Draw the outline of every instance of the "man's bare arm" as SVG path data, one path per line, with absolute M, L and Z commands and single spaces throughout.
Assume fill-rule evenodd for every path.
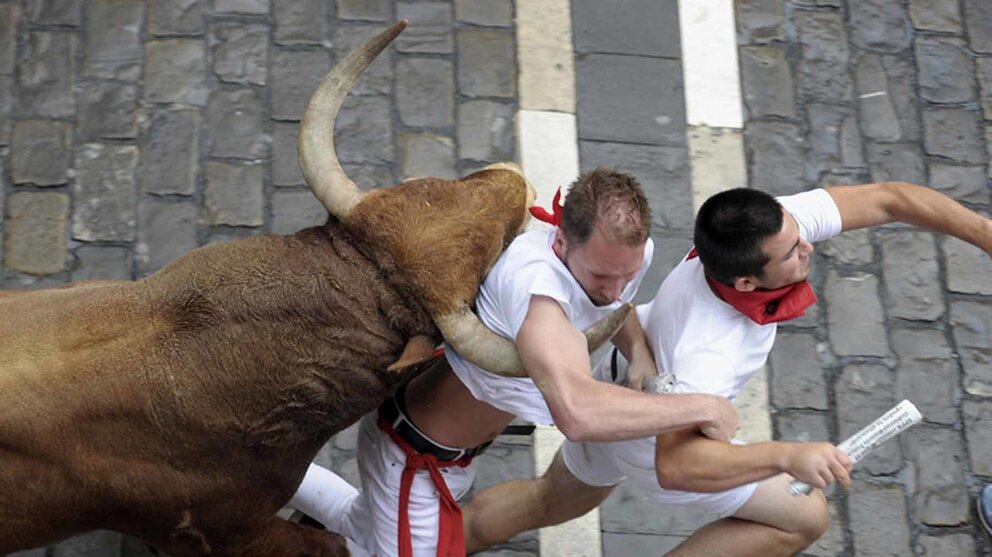
M 698 492 L 718 492 L 768 478 L 783 472 L 821 488 L 836 480 L 846 487 L 850 484 L 851 460 L 845 453 L 829 443 L 789 443 L 773 441 L 746 445 L 734 445 L 706 438 L 693 431 L 687 430 L 662 434 L 657 437 L 655 462 L 658 481 L 662 488 Z
M 927 230 L 948 234 L 979 247 L 992 257 L 992 221 L 963 206 L 953 199 L 939 192 L 923 186 L 902 182 L 882 182 L 855 186 L 836 186 L 825 189 L 836 203 L 840 213 L 844 231 L 874 226 L 892 222 L 904 222 Z
M 516 341 L 524 366 L 544 396 L 557 426 L 572 441 L 612 441 L 650 436 L 683 428 L 696 428 L 716 438 L 729 439 L 737 429 L 738 419 L 734 408 L 724 398 L 702 394 L 670 395 L 650 395 L 592 379 L 585 337 L 568 320 L 558 303 L 551 298 L 536 296 L 531 298 L 527 315 L 518 333 Z
M 658 374 L 656 363 L 647 341 L 646 336 L 636 312 L 632 312 L 631 316 L 613 339 L 613 343 L 628 362 L 626 386 L 639 391 L 643 389 L 643 381 Z

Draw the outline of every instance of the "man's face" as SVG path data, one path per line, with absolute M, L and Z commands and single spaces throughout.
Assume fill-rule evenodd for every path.
M 598 306 L 604 306 L 617 301 L 626 285 L 637 276 L 643 263 L 645 243 L 630 247 L 624 243 L 609 243 L 597 227 L 595 228 L 587 241 L 579 245 L 569 245 L 559 228 L 555 240 L 556 249 L 562 260 L 593 303 Z
M 762 243 L 762 251 L 769 259 L 763 269 L 763 276 L 755 278 L 757 288 L 774 289 L 800 282 L 806 279 L 810 272 L 811 255 L 814 249 L 812 244 L 800 236 L 797 224 L 792 216 L 783 208 L 783 225 L 781 230 L 776 234 L 765 239 Z

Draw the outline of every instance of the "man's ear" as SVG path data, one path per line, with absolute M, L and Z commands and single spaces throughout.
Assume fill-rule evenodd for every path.
M 757 277 L 751 276 L 743 276 L 735 279 L 734 288 L 740 292 L 751 292 L 758 288 L 758 281 Z
M 563 259 L 565 256 L 567 249 L 567 242 L 564 234 L 561 228 L 557 228 L 555 234 L 555 238 L 553 244 L 553 248 L 556 255 Z

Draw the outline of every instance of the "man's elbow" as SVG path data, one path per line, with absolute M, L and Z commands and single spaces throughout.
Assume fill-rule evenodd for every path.
M 597 441 L 595 432 L 590 423 L 579 414 L 571 414 L 566 417 L 556 420 L 556 425 L 563 435 L 570 441 L 578 443 L 585 442 Z
M 687 476 L 684 472 L 683 467 L 666 461 L 666 462 L 656 462 L 656 477 L 659 485 L 664 489 L 668 490 L 691 491 Z

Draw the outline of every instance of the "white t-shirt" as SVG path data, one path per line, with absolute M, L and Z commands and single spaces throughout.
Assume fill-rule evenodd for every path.
M 720 394 L 733 401 L 744 385 L 765 362 L 774 342 L 777 324 L 759 325 L 716 296 L 706 281 L 699 257 L 682 261 L 667 277 L 652 302 L 638 307 L 638 314 L 660 371 L 675 374 L 674 392 L 686 392 Z M 817 242 L 839 234 L 842 230 L 841 216 L 836 205 L 826 190 L 819 189 L 777 199 L 796 221 L 800 236 L 810 242 Z
M 519 235 L 503 253 L 487 276 L 481 287 L 476 302 L 477 312 L 482 323 L 504 338 L 515 339 L 527 313 L 531 297 L 537 295 L 546 296 L 558 301 L 571 323 L 580 330 L 585 329 L 632 299 L 651 262 L 653 254 L 653 242 L 649 239 L 645 247 L 643 264 L 638 274 L 623 290 L 619 301 L 606 306 L 595 306 L 563 263 L 554 253 L 552 247 L 556 230 L 538 230 Z M 541 424 L 552 424 L 553 420 L 544 398 L 532 380 L 528 378 L 508 378 L 494 375 L 471 364 L 459 356 L 450 346 L 446 346 L 446 356 L 454 372 L 476 398 L 506 412 L 512 413 L 525 420 Z

